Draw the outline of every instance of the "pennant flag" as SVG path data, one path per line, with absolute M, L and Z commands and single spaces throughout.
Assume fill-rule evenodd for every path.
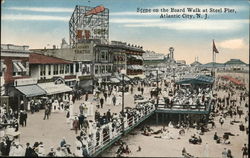
M 219 53 L 219 52 L 216 47 L 213 39 L 213 52 L 218 53 Z

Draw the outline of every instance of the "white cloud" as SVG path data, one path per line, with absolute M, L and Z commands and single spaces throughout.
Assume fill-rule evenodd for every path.
M 50 7 L 8 7 L 10 8 L 6 8 L 11 10 L 26 11 L 41 12 L 68 12 L 72 13 L 74 10 L 74 8 L 66 8 Z
M 16 14 L 18 15 L 12 14 L 5 14 L 3 15 L 2 16 L 2 20 L 15 20 L 32 21 L 69 21 L 70 17 L 60 16 L 55 16 L 41 15 L 37 15 L 21 14 Z
M 223 41 L 218 43 L 217 45 L 220 47 L 228 49 L 234 49 L 232 50 L 237 49 L 243 49 L 248 47 L 247 44 L 248 43 L 245 43 L 243 38 L 240 38 L 236 39 L 232 39 Z

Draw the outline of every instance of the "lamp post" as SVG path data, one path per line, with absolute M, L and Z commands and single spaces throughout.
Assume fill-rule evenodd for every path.
M 124 115 L 125 117 L 124 112 L 124 73 L 122 73 L 122 132 L 124 133 L 125 128 L 124 123 Z
M 156 70 L 157 74 L 156 78 L 157 77 L 156 79 L 157 83 L 157 99 L 156 110 L 158 108 L 159 100 L 159 96 L 158 98 L 159 94 L 159 86 L 158 81 L 159 83 L 158 78 L 158 70 Z
M 172 94 L 175 94 L 175 76 L 176 78 L 175 73 L 175 67 L 173 67 L 173 73 L 174 85 L 174 93 Z

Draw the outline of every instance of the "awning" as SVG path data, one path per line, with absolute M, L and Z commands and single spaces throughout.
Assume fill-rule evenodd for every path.
M 28 85 L 24 86 L 20 86 L 16 87 L 15 88 L 25 95 L 27 97 L 31 97 L 38 96 L 46 94 L 46 92 L 41 88 L 37 85 Z
M 135 58 L 135 59 L 139 60 L 143 60 L 143 57 L 138 55 L 130 55 L 129 57 Z
M 142 70 L 143 68 L 143 66 L 139 65 L 128 65 L 127 67 L 128 69 L 137 70 Z
M 114 77 L 109 79 L 111 80 L 110 81 L 113 83 L 119 83 L 121 81 Z
M 180 80 L 179 80 L 175 83 L 180 84 L 204 84 L 202 85 L 209 84 L 213 84 L 214 82 L 214 78 L 212 77 L 201 75 L 197 76 L 196 76 L 192 78 L 184 78 Z
M 139 74 L 141 75 L 129 75 L 129 78 L 136 78 L 136 77 L 141 79 L 145 79 L 147 77 L 143 74 Z
M 21 62 L 17 62 L 17 65 L 23 70 L 21 71 L 25 71 L 23 72 L 27 71 L 27 70 L 23 65 Z
M 222 76 L 222 78 L 227 79 L 237 85 L 243 85 L 245 84 L 240 81 L 236 79 L 229 76 Z
M 121 81 L 122 81 L 122 75 L 115 74 L 115 78 L 116 78 Z M 124 81 L 129 81 L 131 79 L 129 77 L 124 74 Z
M 130 79 L 128 76 L 124 75 L 124 79 L 125 81 L 129 81 Z
M 13 64 L 14 68 L 14 72 L 22 72 L 22 69 L 18 66 L 17 62 L 14 62 Z
M 73 89 L 68 86 L 64 84 L 56 84 L 53 82 L 49 82 L 51 83 L 41 83 L 37 85 L 42 88 L 42 89 L 46 91 L 47 95 L 59 94 L 60 93 L 68 92 L 73 91 L 71 90 Z

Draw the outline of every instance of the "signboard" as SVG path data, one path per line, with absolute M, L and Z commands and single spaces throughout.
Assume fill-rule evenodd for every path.
M 79 80 L 91 80 L 93 78 L 90 76 L 79 76 L 79 78 L 78 76 Z
M 93 49 L 93 45 L 90 43 L 86 44 L 88 43 L 78 43 L 76 46 L 75 52 L 78 54 L 90 54 L 91 53 Z
M 77 43 L 81 43 L 82 40 L 96 39 L 100 40 L 103 44 L 107 44 L 109 40 L 109 9 L 105 8 L 104 7 L 104 6 L 91 7 L 87 6 L 76 6 L 76 7 L 73 13 L 69 22 L 69 26 L 70 26 L 69 30 L 70 34 L 70 45 L 74 47 L 75 47 Z
M 36 78 L 26 78 L 24 79 L 16 79 L 14 82 L 14 86 L 18 86 L 27 85 L 36 84 L 38 79 Z

